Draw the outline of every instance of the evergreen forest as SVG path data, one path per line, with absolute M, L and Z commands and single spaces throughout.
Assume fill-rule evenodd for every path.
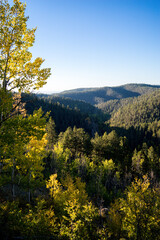
M 33 90 L 39 90 L 47 81 L 51 73 L 50 68 L 41 68 L 44 60 L 39 57 L 33 60 L 30 50 L 35 40 L 35 29 L 28 29 L 27 24 L 28 19 L 25 15 L 26 5 L 19 0 L 14 0 L 11 6 L 7 0 L 0 0 L 0 239 L 8 240 L 17 239 L 37 240 L 41 239 L 70 240 L 160 240 L 160 86 L 156 86 L 141 84 L 129 84 L 118 87 L 105 87 L 101 89 L 80 89 L 68 91 L 58 94 L 33 94 Z

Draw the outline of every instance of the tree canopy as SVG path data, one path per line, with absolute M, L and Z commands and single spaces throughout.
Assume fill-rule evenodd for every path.
M 32 89 L 38 89 L 45 84 L 47 79 L 50 75 L 50 68 L 41 69 L 41 66 L 44 61 L 42 58 L 38 57 L 32 63 L 32 55 L 28 48 L 32 47 L 35 40 L 35 34 L 36 28 L 30 29 L 27 28 L 27 23 L 28 17 L 25 16 L 25 11 L 26 5 L 18 0 L 14 0 L 12 6 L 10 6 L 7 0 L 0 0 L 0 74 L 1 88 L 9 91 L 18 89 L 18 91 L 28 91 Z
M 154 239 L 159 240 L 160 232 L 160 107 L 160 91 L 156 90 L 151 94 L 144 95 L 136 98 L 123 101 L 110 101 L 106 108 L 112 116 L 109 122 L 105 123 L 106 117 L 92 106 L 63 98 L 38 97 L 27 93 L 44 85 L 50 74 L 50 69 L 40 69 L 44 60 L 38 58 L 32 61 L 32 55 L 29 50 L 34 42 L 36 29 L 27 29 L 27 23 L 28 17 L 25 16 L 26 5 L 19 0 L 13 0 L 13 5 L 9 4 L 7 0 L 0 0 L 0 239 L 24 239 L 91 240 L 112 240 L 116 239 L 137 240 L 149 240 Z M 106 90 L 109 95 L 118 96 L 123 93 L 127 94 L 132 93 L 142 94 L 146 93 L 146 87 L 138 89 L 136 85 L 119 87 L 117 92 L 110 88 Z M 28 105 L 21 101 L 21 93 L 28 100 Z

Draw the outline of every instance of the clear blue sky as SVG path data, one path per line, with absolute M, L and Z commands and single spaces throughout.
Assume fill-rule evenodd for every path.
M 33 27 L 37 26 L 35 46 L 30 49 L 34 57 L 41 57 L 45 59 L 44 67 L 50 67 L 52 70 L 52 74 L 47 84 L 41 91 L 51 92 L 82 87 L 93 87 L 116 86 L 128 83 L 137 83 L 156 84 L 160 85 L 160 0 L 26 0 L 27 8 L 26 13 L 29 17 L 28 26 Z

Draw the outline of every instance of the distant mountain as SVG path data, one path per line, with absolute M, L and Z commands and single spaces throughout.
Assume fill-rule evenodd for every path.
M 120 99 L 124 98 L 137 97 L 160 88 L 160 85 L 156 85 L 138 84 L 127 84 L 120 86 L 116 87 L 112 87 L 92 88 L 82 88 L 65 91 L 62 92 L 57 94 L 53 94 L 52 96 L 56 96 L 74 99 L 75 100 L 79 100 L 84 101 L 93 105 L 103 103 L 110 100 Z

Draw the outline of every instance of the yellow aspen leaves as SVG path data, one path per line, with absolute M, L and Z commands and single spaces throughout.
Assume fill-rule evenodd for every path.
M 1 87 L 5 90 L 11 91 L 16 89 L 20 92 L 28 92 L 31 90 L 38 89 L 45 84 L 47 79 L 50 75 L 50 68 L 41 68 L 41 66 L 44 61 L 42 58 L 36 58 L 32 63 L 32 55 L 28 49 L 33 46 L 35 39 L 35 34 L 36 28 L 30 29 L 27 28 L 27 23 L 28 17 L 25 16 L 26 3 L 25 4 L 18 0 L 14 0 L 12 6 L 5 0 L 0 0 L 0 81 Z

